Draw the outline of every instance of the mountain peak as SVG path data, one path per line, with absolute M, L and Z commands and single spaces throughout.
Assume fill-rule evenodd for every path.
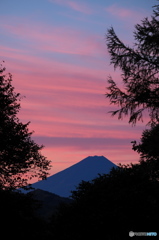
M 97 159 L 95 160 L 103 158 L 107 159 L 103 156 L 99 156 L 95 155 L 93 156 L 89 156 L 86 158 L 84 159 Z
M 97 161 L 100 160 L 106 160 L 110 161 L 108 159 L 103 156 L 99 156 L 95 155 L 93 156 L 89 156 L 81 161 L 88 160 L 93 160 L 91 161 L 95 160 Z
M 94 155 L 96 156 L 89 156 L 86 158 L 66 169 L 47 178 L 46 180 L 40 181 L 32 185 L 33 188 L 38 189 L 39 189 L 53 193 L 63 197 L 68 197 L 71 195 L 71 191 L 76 189 L 76 187 L 82 180 L 86 181 L 90 181 L 99 176 L 97 175 L 100 174 L 105 174 L 110 172 L 111 168 L 116 167 L 116 165 L 103 156 L 98 156 Z

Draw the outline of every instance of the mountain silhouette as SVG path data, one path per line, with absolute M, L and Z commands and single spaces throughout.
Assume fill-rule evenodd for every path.
M 63 197 L 68 197 L 71 195 L 71 191 L 76 189 L 76 187 L 82 180 L 86 181 L 90 181 L 97 177 L 99 173 L 100 174 L 105 174 L 110 172 L 111 168 L 116 167 L 116 165 L 103 156 L 90 156 L 73 165 L 68 168 L 53 175 L 49 177 L 45 180 L 37 182 L 33 184 L 32 183 L 32 188 L 39 189 L 53 193 Z
M 38 201 L 39 207 L 34 209 L 36 216 L 37 216 L 47 221 L 51 218 L 50 217 L 58 211 L 58 207 L 63 203 L 67 204 L 72 203 L 73 200 L 69 198 L 61 197 L 57 195 L 40 189 L 36 189 L 36 190 L 29 192 L 28 195 L 29 196 L 33 199 L 37 201 Z

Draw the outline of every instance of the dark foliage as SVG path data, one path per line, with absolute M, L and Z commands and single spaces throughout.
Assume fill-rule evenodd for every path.
M 149 172 L 149 167 L 146 163 L 144 166 L 140 164 L 141 165 L 134 165 L 122 166 L 119 168 L 112 170 L 110 174 L 102 175 L 90 182 L 82 182 L 78 187 L 77 191 L 74 191 L 72 196 L 74 201 L 70 206 L 66 206 L 62 208 L 57 216 L 52 221 L 52 229 L 54 233 L 55 239 L 79 239 L 88 238 L 113 240 L 120 239 L 129 239 L 129 231 L 156 231 L 158 228 L 159 200 L 159 182 L 155 179 L 151 180 Z
M 20 109 L 20 103 L 21 97 L 19 93 L 15 93 L 12 84 L 12 74 L 5 75 L 5 69 L 1 64 L 0 71 L 0 137 L 1 141 L 0 148 L 0 189 L 13 189 L 17 187 L 21 187 L 28 184 L 28 179 L 30 179 L 37 176 L 40 180 L 46 178 L 50 165 L 50 161 L 49 161 L 39 152 L 43 147 L 35 143 L 31 138 L 33 132 L 29 132 L 28 128 L 29 122 L 25 124 L 21 123 L 17 116 Z
M 117 114 L 119 119 L 121 119 L 128 114 L 129 118 L 129 123 L 136 124 L 137 120 L 142 120 L 144 111 L 149 113 L 150 120 L 149 123 L 157 123 L 159 119 L 159 81 L 158 77 L 159 69 L 159 19 L 158 21 L 159 13 L 159 5 L 156 5 L 151 19 L 145 18 L 141 23 L 136 25 L 134 35 L 135 43 L 133 48 L 125 45 L 118 37 L 115 32 L 113 28 L 110 28 L 106 36 L 108 50 L 110 54 L 111 58 L 111 64 L 113 64 L 115 69 L 118 67 L 120 68 L 122 72 L 121 77 L 123 82 L 124 88 L 120 89 L 112 78 L 113 77 L 109 77 L 108 82 L 109 83 L 108 92 L 106 93 L 106 97 L 109 98 L 111 104 L 119 106 L 119 110 L 112 111 L 113 116 Z
M 159 124 L 155 124 L 157 125 L 153 125 L 150 129 L 147 129 L 144 131 L 143 132 L 140 143 L 138 145 L 136 141 L 131 142 L 133 143 L 133 150 L 138 152 L 140 155 L 140 163 L 144 166 L 146 163 L 149 167 L 149 174 L 151 175 L 151 179 L 155 179 L 154 178 L 159 180 Z
M 35 216 L 34 212 L 37 207 L 37 203 L 32 199 L 26 195 L 21 194 L 17 192 L 15 192 L 0 190 L 0 197 L 1 227 L 1 234 L 3 234 L 3 237 L 8 239 L 13 238 L 17 239 L 30 238 L 34 239 L 32 238 L 39 239 L 37 238 L 46 239 L 52 236 L 49 230 L 48 231 L 48 226 L 43 220 L 39 219 Z
M 132 141 L 133 145 L 133 150 L 137 151 L 140 155 L 141 161 L 154 160 L 156 161 L 159 160 L 159 124 L 152 126 L 151 129 L 146 129 L 142 134 L 141 141 L 138 145 L 135 140 L 133 143 Z

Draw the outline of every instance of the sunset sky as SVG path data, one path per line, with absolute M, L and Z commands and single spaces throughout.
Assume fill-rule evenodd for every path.
M 113 66 L 110 66 L 110 59 L 105 42 L 105 35 L 109 27 L 113 26 L 118 36 L 129 46 L 133 46 L 134 41 L 133 37 L 134 25 L 138 23 L 145 17 L 150 17 L 152 13 L 152 7 L 158 2 L 154 0 L 62 0 L 0 0 L 1 9 L 0 18 L 0 62 L 5 61 L 4 65 L 8 72 L 12 73 L 13 77 L 13 83 L 16 92 L 20 92 L 22 96 L 27 96 L 21 100 L 21 110 L 19 116 L 20 120 L 24 123 L 31 121 L 29 129 L 35 131 L 33 139 L 39 144 L 43 144 L 45 147 L 42 151 L 43 155 L 52 161 L 53 166 L 50 173 L 53 174 L 77 162 L 90 155 L 103 155 L 116 164 L 135 162 L 139 159 L 137 153 L 133 152 L 131 141 L 139 139 L 146 123 L 139 123 L 134 127 L 128 124 L 127 119 L 120 121 L 115 117 L 112 118 L 108 111 L 116 109 L 114 106 L 110 106 L 109 102 L 105 97 L 107 82 L 107 78 L 110 74 L 119 84 L 121 79 L 119 70 L 114 72 Z

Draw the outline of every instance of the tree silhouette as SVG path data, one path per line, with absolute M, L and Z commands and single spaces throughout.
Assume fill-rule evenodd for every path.
M 58 214 L 52 218 L 52 231 L 55 235 L 55 239 L 67 239 L 71 240 L 76 239 L 83 239 L 83 237 L 101 239 L 105 239 L 112 240 L 121 239 L 125 240 L 129 238 L 129 231 L 149 231 L 149 229 L 155 229 L 152 231 L 157 231 L 158 227 L 157 221 L 159 212 L 158 201 L 159 203 L 159 190 L 158 192 L 159 182 L 154 180 L 152 182 L 149 177 L 149 171 L 146 165 L 145 167 L 138 164 L 134 165 L 129 165 L 114 169 L 108 174 L 101 175 L 91 182 L 81 182 L 77 188 L 77 190 L 72 193 L 73 202 L 69 205 L 64 206 L 60 209 Z
M 34 200 L 27 194 L 22 194 L 18 192 L 2 190 L 0 190 L 0 196 L 1 202 L 0 207 L 1 217 L 3 220 L 1 223 L 1 232 L 5 238 L 10 238 L 11 236 L 16 238 L 21 239 L 25 237 L 30 238 L 31 235 L 33 239 L 40 239 L 38 238 L 47 239 L 52 239 L 52 236 L 50 236 L 49 231 L 48 224 L 44 221 L 36 216 L 35 211 L 35 209 L 37 209 L 39 203 Z
M 12 84 L 12 74 L 5 74 L 5 68 L 0 64 L 0 137 L 1 141 L 0 148 L 0 189 L 13 189 L 17 187 L 22 187 L 28 184 L 28 179 L 32 179 L 34 177 L 38 177 L 39 179 L 43 179 L 47 176 L 50 165 L 50 161 L 43 156 L 40 151 L 43 147 L 35 143 L 31 138 L 33 132 L 29 132 L 28 126 L 30 122 L 24 124 L 18 119 L 17 115 L 20 110 L 20 103 L 21 97 L 20 93 L 15 93 Z
M 147 129 L 143 131 L 141 139 L 141 142 L 137 145 L 136 141 L 132 142 L 133 144 L 133 149 L 139 153 L 140 155 L 140 159 L 141 161 L 150 160 L 159 160 L 159 124 L 152 126 L 151 129 Z
M 146 110 L 148 112 L 150 119 L 149 124 L 158 123 L 159 119 L 159 74 L 159 21 L 159 5 L 155 5 L 154 8 L 153 14 L 150 20 L 146 18 L 139 24 L 135 25 L 134 39 L 135 37 L 135 43 L 133 47 L 126 46 L 118 37 L 115 32 L 113 28 L 110 28 L 106 36 L 107 45 L 111 58 L 111 64 L 113 64 L 115 69 L 118 67 L 122 70 L 121 78 L 124 85 L 124 89 L 120 89 L 110 75 L 108 79 L 109 86 L 106 95 L 107 98 L 109 98 L 111 104 L 119 106 L 119 109 L 111 112 L 113 116 L 117 114 L 119 119 L 121 119 L 128 114 L 129 118 L 129 123 L 135 125 L 137 121 L 143 119 L 143 114 Z

